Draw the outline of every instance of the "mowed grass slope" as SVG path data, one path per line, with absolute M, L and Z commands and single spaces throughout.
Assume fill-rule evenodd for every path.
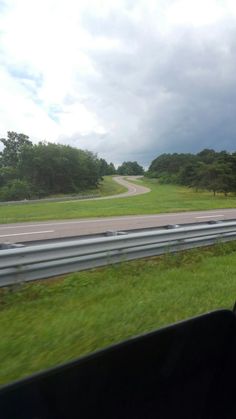
M 99 186 L 98 188 L 98 192 L 100 195 L 102 197 L 119 194 L 123 193 L 127 191 L 127 189 L 123 186 L 114 181 L 113 176 L 104 176 L 102 181 L 101 181 Z
M 218 308 L 232 308 L 236 295 L 236 242 L 201 250 L 194 250 L 177 254 L 168 254 L 161 257 L 124 263 L 120 265 L 75 274 L 62 279 L 43 281 L 22 286 L 15 290 L 0 289 L 0 360 L 0 384 L 6 383 L 45 368 L 54 366 L 95 350 L 138 334 L 150 331 L 164 325 L 174 322 Z
M 97 188 L 92 189 L 88 189 L 79 193 L 79 194 L 68 195 L 62 194 L 57 194 L 49 196 L 48 198 L 63 198 L 63 199 L 68 196 L 68 201 L 72 195 L 74 197 L 77 196 L 82 198 L 87 196 L 92 197 L 94 194 L 94 197 L 103 197 L 122 193 L 127 191 L 127 189 L 121 185 L 114 181 L 113 176 L 104 176 L 100 182 Z
M 152 189 L 151 192 L 142 195 L 123 198 L 83 201 L 49 202 L 30 204 L 12 204 L 0 206 L 0 223 L 5 223 L 26 221 L 66 219 L 73 219 L 91 217 L 97 217 L 123 215 L 148 214 L 197 210 L 202 210 L 222 208 L 232 208 L 236 207 L 236 196 L 225 197 L 222 193 L 215 197 L 209 192 L 195 192 L 191 189 L 174 185 L 159 185 L 157 181 L 145 179 L 137 182 Z M 116 194 L 125 190 L 110 179 L 105 181 L 103 188 L 103 194 Z

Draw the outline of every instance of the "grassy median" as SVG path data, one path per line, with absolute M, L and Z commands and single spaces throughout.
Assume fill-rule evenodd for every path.
M 114 216 L 121 215 L 150 214 L 198 210 L 205 210 L 236 207 L 236 196 L 230 196 L 226 197 L 222 194 L 218 194 L 215 198 L 211 192 L 196 192 L 188 188 L 175 185 L 161 185 L 155 180 L 150 180 L 146 179 L 138 182 L 140 184 L 151 188 L 151 192 L 143 195 L 112 199 L 93 201 L 48 202 L 31 204 L 13 204 L 0 206 L 0 223 L 6 223 L 28 221 L 53 220 L 60 219 L 72 219 L 92 217 Z M 109 178 L 103 185 L 103 196 L 107 194 L 123 192 L 124 188 L 119 185 L 114 189 L 113 181 Z
M 0 360 L 0 384 L 6 383 L 45 368 L 73 359 L 102 347 L 179 320 L 218 308 L 232 308 L 236 295 L 236 242 L 204 249 L 195 250 L 148 259 L 140 260 L 70 275 L 62 279 L 38 282 L 14 288 L 0 290 Z

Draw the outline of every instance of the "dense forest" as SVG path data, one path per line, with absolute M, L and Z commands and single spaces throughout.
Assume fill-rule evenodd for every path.
M 48 142 L 41 142 L 34 144 L 30 141 L 28 136 L 11 131 L 9 131 L 6 138 L 1 138 L 0 141 L 4 147 L 0 154 L 0 201 L 19 200 L 24 199 L 39 198 L 55 194 L 76 194 L 97 187 L 103 176 L 116 174 L 116 170 L 113 163 L 107 163 L 105 159 L 100 159 L 90 151 L 86 151 L 66 145 L 56 144 Z M 125 162 L 118 168 L 117 173 L 126 175 L 143 173 L 143 168 L 136 162 Z
M 0 141 L 3 143 L 4 147 L 0 157 L 0 199 L 3 200 L 36 198 L 52 194 L 69 193 L 77 193 L 92 188 L 96 188 L 102 176 L 113 171 L 113 166 L 106 164 L 91 152 L 82 150 L 65 145 L 42 142 L 37 144 L 33 144 L 26 135 L 13 132 L 8 132 L 7 139 L 2 138 Z
M 201 189 L 212 191 L 214 195 L 218 192 L 224 193 L 226 195 L 231 192 L 236 192 L 236 152 L 232 153 L 229 153 L 225 151 L 217 152 L 212 149 L 205 149 L 197 154 L 184 153 L 162 154 L 152 161 L 147 173 L 147 176 L 153 178 L 158 178 L 161 183 L 173 183 L 195 188 L 196 190 Z

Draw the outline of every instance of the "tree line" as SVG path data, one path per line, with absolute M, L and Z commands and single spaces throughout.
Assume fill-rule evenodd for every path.
M 107 163 L 105 159 L 99 159 L 96 155 L 89 151 L 76 148 L 68 145 L 64 145 L 47 142 L 32 143 L 27 135 L 9 131 L 6 138 L 1 138 L 0 141 L 4 147 L 2 152 L 0 152 L 0 201 L 36 198 L 57 194 L 79 193 L 91 189 L 96 188 L 104 175 L 112 175 L 117 173 L 126 175 L 143 173 L 143 168 L 136 162 L 125 162 L 116 170 L 113 163 Z
M 197 190 L 202 189 L 212 191 L 214 195 L 219 192 L 226 194 L 236 192 L 236 152 L 232 153 L 224 151 L 217 152 L 212 149 L 205 149 L 196 154 L 182 153 L 162 154 L 152 161 L 146 174 L 143 167 L 135 161 L 125 161 L 116 169 L 113 163 L 109 163 L 92 152 L 65 145 L 46 142 L 32 143 L 27 135 L 9 131 L 6 138 L 1 138 L 0 141 L 4 147 L 0 154 L 0 201 L 40 198 L 54 194 L 74 194 L 96 188 L 104 175 L 140 175 L 144 174 L 149 177 L 158 179 L 160 183 L 173 183 L 190 187 Z
M 230 153 L 223 151 L 217 152 L 212 149 L 205 149 L 196 154 L 184 153 L 162 154 L 152 161 L 146 175 L 153 178 L 158 178 L 161 183 L 173 183 L 191 187 L 197 190 L 202 189 L 212 191 L 214 195 L 218 192 L 223 193 L 226 195 L 231 192 L 236 193 L 236 152 Z

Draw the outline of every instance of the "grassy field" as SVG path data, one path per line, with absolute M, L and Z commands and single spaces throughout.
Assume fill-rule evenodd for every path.
M 115 194 L 119 194 L 127 191 L 127 189 L 113 180 L 113 176 L 104 176 L 97 188 L 85 190 L 75 196 L 81 197 L 86 196 L 90 196 L 94 195 L 96 197 L 98 196 L 103 197 Z M 69 199 L 71 195 L 59 194 L 54 194 L 56 195 L 51 195 L 47 198 L 62 198 L 64 199 L 67 195 Z
M 126 188 L 114 181 L 112 176 L 105 176 L 104 175 L 103 180 L 100 184 L 98 190 L 99 195 L 103 197 L 111 195 L 114 195 L 126 192 L 127 190 Z
M 56 202 L 49 202 L 30 204 L 15 204 L 0 206 L 0 223 L 6 223 L 26 221 L 66 219 L 73 219 L 91 217 L 97 217 L 123 215 L 148 214 L 197 210 L 202 210 L 222 208 L 236 208 L 236 196 L 226 197 L 220 194 L 214 197 L 212 193 L 206 192 L 195 192 L 187 188 L 174 185 L 159 185 L 157 180 L 146 180 L 140 180 L 139 183 L 151 188 L 151 192 L 144 195 L 134 196 L 125 198 L 107 199 L 99 201 L 78 201 Z M 109 178 L 102 186 L 103 194 L 123 192 L 123 188 L 118 185 L 114 190 L 114 182 Z
M 0 360 L 0 383 L 2 384 L 48 367 L 61 363 L 110 344 L 173 322 L 217 308 L 232 308 L 236 295 L 236 242 L 201 250 L 194 250 L 177 254 L 168 254 L 161 257 L 124 263 L 120 265 L 79 273 L 60 279 L 29 284 L 14 290 L 4 289 L 0 290 Z

